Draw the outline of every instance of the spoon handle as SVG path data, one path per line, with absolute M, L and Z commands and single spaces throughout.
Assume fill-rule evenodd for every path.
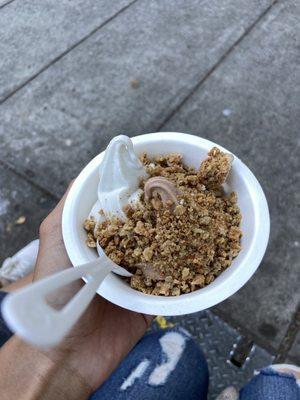
M 112 264 L 108 258 L 104 256 L 98 259 L 74 268 L 67 269 L 33 283 L 6 296 L 2 304 L 2 314 L 9 328 L 24 340 L 38 347 L 45 348 L 49 348 L 58 344 L 73 326 L 83 313 L 93 298 L 99 286 L 112 269 Z M 61 310 L 56 310 L 47 303 L 46 296 L 50 293 L 82 277 L 86 278 L 86 283 Z

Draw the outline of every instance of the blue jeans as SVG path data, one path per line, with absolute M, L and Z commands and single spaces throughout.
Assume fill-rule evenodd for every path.
M 182 400 L 205 400 L 207 396 L 209 376 L 206 360 L 201 350 L 188 333 L 180 328 L 159 330 L 157 333 L 146 334 L 139 342 L 107 380 L 90 398 L 90 400 L 133 400 L 137 399 L 148 400 Z M 300 400 L 300 389 L 293 376 L 286 374 L 280 374 L 267 367 L 256 376 L 240 391 L 239 400 Z M 13 334 L 8 330 L 0 314 L 0 347 Z M 0 304 L 5 294 L 0 291 Z

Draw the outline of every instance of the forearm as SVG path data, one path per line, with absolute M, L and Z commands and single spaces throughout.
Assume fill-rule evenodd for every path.
M 0 354 L 0 384 L 1 400 L 8 400 L 16 399 L 21 400 L 76 400 L 87 399 L 91 393 L 90 389 L 85 383 L 81 377 L 73 371 L 65 367 L 64 360 L 54 362 L 47 356 L 41 352 L 26 344 L 16 337 L 12 337 L 1 349 Z

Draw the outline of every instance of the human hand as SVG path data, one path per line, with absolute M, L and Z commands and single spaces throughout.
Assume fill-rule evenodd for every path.
M 75 326 L 59 346 L 45 354 L 53 361 L 63 363 L 66 368 L 70 368 L 82 377 L 86 383 L 93 390 L 97 389 L 106 379 L 143 335 L 151 322 L 152 317 L 130 311 L 117 306 L 96 295 L 88 308 Z M 66 196 L 66 193 L 57 206 L 42 223 L 40 229 L 40 246 L 34 276 L 35 281 L 66 268 L 71 267 L 71 263 L 66 252 L 63 241 L 61 226 L 62 211 Z M 55 307 L 62 307 L 83 285 L 83 281 L 77 281 L 61 289 L 51 297 L 51 304 Z

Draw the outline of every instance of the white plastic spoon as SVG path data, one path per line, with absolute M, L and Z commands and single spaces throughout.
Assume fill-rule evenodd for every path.
M 83 313 L 94 296 L 98 288 L 109 272 L 113 271 L 120 275 L 131 276 L 128 272 L 111 261 L 104 253 L 100 246 L 97 246 L 99 258 L 93 261 L 75 268 L 71 268 L 32 284 L 7 296 L 4 301 L 2 307 L 3 315 L 8 325 L 12 330 L 26 341 L 41 347 L 52 347 L 59 343 Z M 122 219 L 126 218 L 123 209 L 124 205 L 134 203 L 139 197 L 141 191 L 139 188 L 140 180 L 147 177 L 146 170 L 134 152 L 133 145 L 129 137 L 122 135 L 113 138 L 106 150 L 99 172 L 98 199 L 89 215 L 98 223 L 102 219 L 98 210 L 103 210 L 107 216 L 116 215 Z M 61 310 L 57 310 L 46 303 L 46 295 L 79 278 L 84 278 L 87 283 Z
M 39 281 L 33 283 L 8 295 L 4 300 L 2 304 L 2 314 L 9 328 L 25 341 L 42 348 L 49 348 L 58 344 L 74 325 L 86 309 L 93 298 L 99 286 L 111 271 L 123 276 L 133 276 L 128 271 L 112 262 L 100 249 L 101 255 L 95 260 L 74 268 L 67 269 Z M 84 278 L 86 283 L 61 310 L 56 310 L 47 303 L 46 296 L 50 293 L 80 278 Z

